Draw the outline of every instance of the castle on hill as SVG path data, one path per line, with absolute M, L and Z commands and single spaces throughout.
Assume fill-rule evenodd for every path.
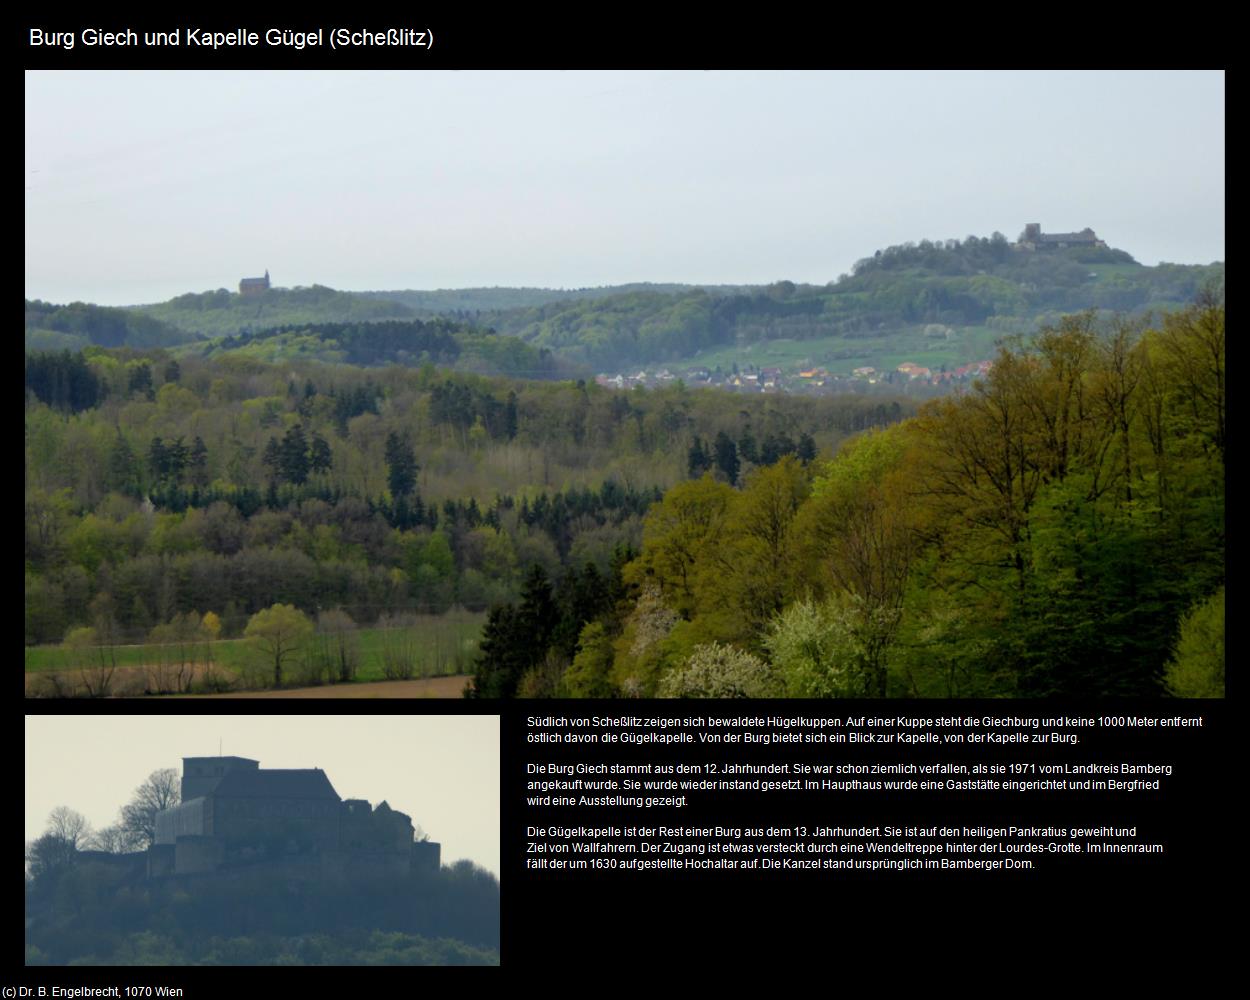
M 1031 251 L 1043 251 L 1073 247 L 1087 247 L 1106 248 L 1107 244 L 1097 236 L 1091 228 L 1086 228 L 1079 232 L 1071 233 L 1042 233 L 1040 223 L 1028 223 L 1019 240 L 1014 245 L 1016 249 Z
M 401 877 L 418 870 L 439 870 L 440 844 L 415 840 L 411 817 L 393 809 L 384 801 L 375 807 L 363 799 L 341 799 L 324 771 L 317 769 L 261 769 L 257 760 L 221 756 L 184 758 L 180 805 L 156 814 L 154 842 L 147 852 L 147 876 L 154 878 L 270 868 L 308 877 Z

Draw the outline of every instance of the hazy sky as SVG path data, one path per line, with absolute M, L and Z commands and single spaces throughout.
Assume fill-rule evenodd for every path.
M 511 285 L 574 287 L 638 281 L 728 282 L 830 281 L 878 248 L 911 240 L 1019 233 L 1028 221 L 1054 233 L 1087 227 L 1144 262 L 1207 263 L 1225 257 L 1225 105 L 1223 72 L 689 72 L 73 72 L 27 73 L 25 139 L 26 295 L 52 301 L 141 302 L 220 287 L 269 270 L 276 286 L 320 284 L 356 290 Z
M 441 843 L 444 864 L 466 857 L 499 874 L 499 722 L 497 716 L 454 715 L 338 716 L 285 715 L 61 716 L 26 716 L 25 839 L 30 840 L 44 833 L 50 811 L 63 804 L 85 815 L 95 828 L 114 824 L 119 810 L 153 771 L 170 766 L 181 774 L 183 756 L 216 756 L 220 738 L 224 755 L 258 759 L 262 768 L 322 768 L 341 798 L 365 798 L 375 805 L 384 799 Z

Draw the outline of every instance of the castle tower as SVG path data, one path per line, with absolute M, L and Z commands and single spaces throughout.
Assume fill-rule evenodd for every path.
M 181 800 L 184 804 L 192 799 L 202 797 L 211 793 L 226 774 L 233 770 L 257 770 L 260 766 L 258 761 L 240 757 L 219 756 L 215 757 L 201 757 L 183 758 L 183 775 L 181 785 Z

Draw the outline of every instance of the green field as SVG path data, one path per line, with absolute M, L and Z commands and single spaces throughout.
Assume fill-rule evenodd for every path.
M 405 628 L 363 628 L 355 631 L 359 663 L 354 683 L 387 680 L 384 663 L 385 649 L 402 649 L 412 657 L 415 678 L 455 675 L 471 671 L 486 613 L 457 609 L 441 615 L 413 615 Z M 142 676 L 157 670 L 161 664 L 174 664 L 182 654 L 202 668 L 206 644 L 200 642 L 183 652 L 174 646 L 153 644 L 114 646 L 111 653 L 119 675 L 118 687 L 133 688 L 135 683 L 121 683 L 126 675 Z M 230 679 L 265 678 L 271 671 L 264 656 L 250 639 L 222 639 L 208 645 L 215 668 Z M 25 670 L 28 675 L 60 673 L 72 676 L 82 673 L 83 652 L 56 645 L 25 648 Z M 309 678 L 306 655 L 297 654 L 284 669 L 284 680 L 294 684 L 317 683 Z

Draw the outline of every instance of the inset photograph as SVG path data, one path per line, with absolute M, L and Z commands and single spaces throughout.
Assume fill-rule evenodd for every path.
M 25 964 L 32 965 L 491 965 L 499 963 L 499 716 L 184 716 L 25 717 Z

